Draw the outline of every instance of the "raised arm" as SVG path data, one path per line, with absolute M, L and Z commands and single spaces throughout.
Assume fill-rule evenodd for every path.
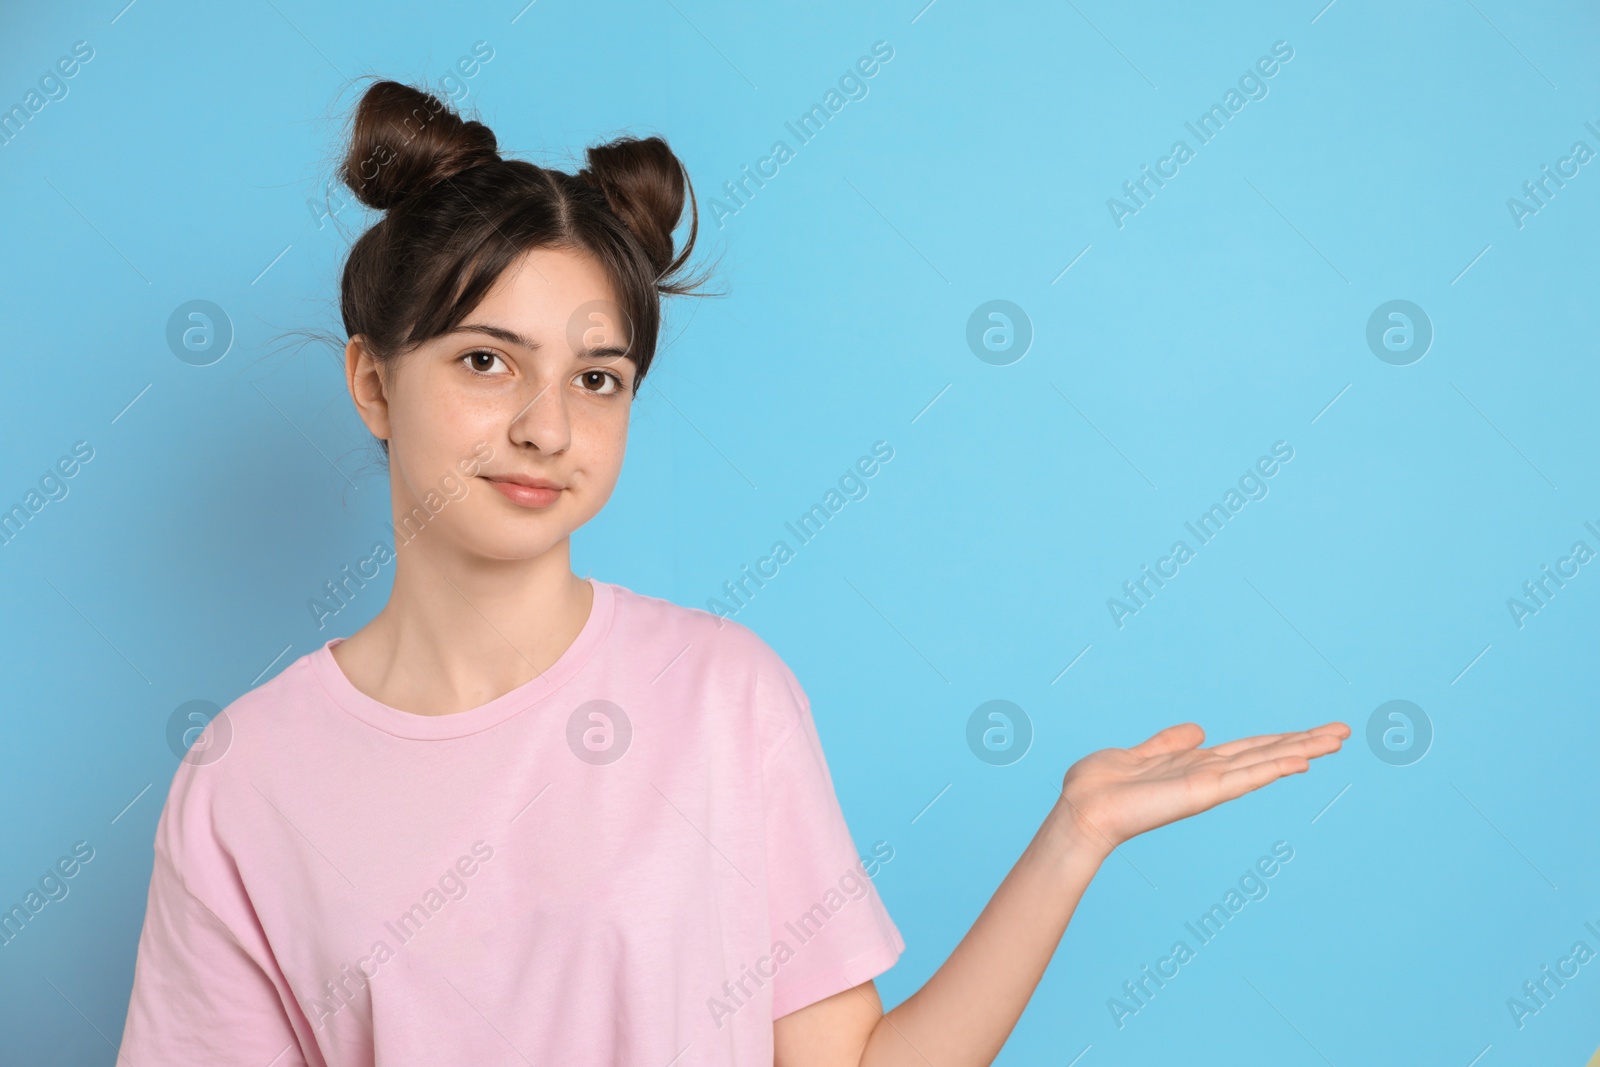
M 1307 731 L 1257 736 L 1201 749 L 1205 731 L 1192 722 L 1167 728 L 1131 749 L 1102 749 L 1075 763 L 1064 777 L 1060 799 L 952 955 L 919 990 L 885 1015 L 871 981 L 777 1019 L 774 1025 L 776 1067 L 981 1067 L 995 1059 L 1039 982 L 1087 885 L 1111 850 L 1135 835 L 1208 809 L 1287 775 L 1307 771 L 1310 760 L 1337 751 L 1351 730 L 1334 721 Z

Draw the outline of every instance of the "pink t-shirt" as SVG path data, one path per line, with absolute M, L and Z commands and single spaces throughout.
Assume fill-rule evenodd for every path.
M 905 947 L 869 877 L 894 853 L 883 842 L 858 855 L 835 796 L 806 695 L 781 658 L 744 625 L 593 579 L 593 610 L 577 639 L 548 671 L 497 699 L 461 713 L 427 717 L 390 708 L 354 688 L 331 655 L 334 638 L 223 709 L 177 769 L 156 831 L 155 862 L 121 1050 L 136 1067 L 347 1065 L 771 1065 L 773 1019 L 880 975 Z

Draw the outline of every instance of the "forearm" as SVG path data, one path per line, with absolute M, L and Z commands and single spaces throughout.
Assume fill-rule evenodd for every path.
M 864 1050 L 860 1067 L 928 1067 L 975 1067 L 991 1063 L 1008 1037 L 1046 969 L 1082 895 L 1106 855 L 1106 841 L 1081 828 L 1064 801 L 1058 803 L 949 958 L 918 991 L 880 1019 Z

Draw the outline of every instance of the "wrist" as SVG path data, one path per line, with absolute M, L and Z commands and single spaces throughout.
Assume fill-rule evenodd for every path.
M 1080 806 L 1062 795 L 1050 811 L 1036 838 L 1054 861 L 1072 869 L 1089 868 L 1092 873 L 1112 852 L 1117 842 L 1110 838 L 1085 814 Z

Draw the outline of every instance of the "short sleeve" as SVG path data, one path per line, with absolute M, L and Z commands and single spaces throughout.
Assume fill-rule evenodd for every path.
M 191 891 L 163 844 L 180 791 L 175 791 L 161 820 L 144 921 L 138 944 L 133 985 L 117 1062 L 147 1067 L 205 1064 L 214 1067 L 321 1067 L 321 1060 L 308 1065 L 277 986 L 257 958 L 241 944 L 241 936 L 257 946 L 258 955 L 266 946 L 260 930 L 237 932 Z
M 878 871 L 883 854 L 859 856 L 837 799 L 807 698 L 790 671 L 774 656 L 778 676 L 767 692 L 789 724 L 766 759 L 764 777 L 765 825 L 770 926 L 776 964 L 773 980 L 773 1018 L 782 1016 L 872 979 L 894 965 L 905 946 L 868 873 Z

